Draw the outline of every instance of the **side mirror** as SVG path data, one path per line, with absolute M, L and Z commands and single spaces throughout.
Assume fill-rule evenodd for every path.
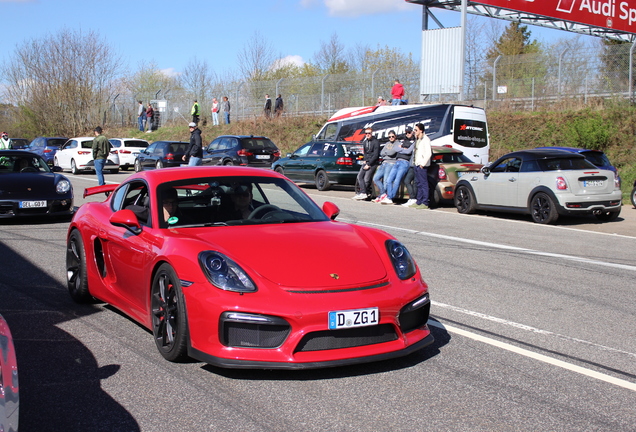
M 287 158 L 291 158 L 292 156 L 292 154 L 291 153 L 287 153 L 286 156 Z
M 57 166 L 52 166 L 51 169 L 52 172 L 61 172 L 64 170 L 61 167 Z
M 332 220 L 335 220 L 337 216 L 338 216 L 340 211 L 339 207 L 335 204 L 327 201 L 323 204 L 322 209 L 325 214 Z
M 482 167 L 481 171 L 484 175 L 488 176 L 490 174 L 490 170 L 488 166 L 483 166 L 485 167 Z
M 129 231 L 135 235 L 140 234 L 142 230 L 136 215 L 133 211 L 126 209 L 113 213 L 109 219 L 111 225 L 125 228 Z

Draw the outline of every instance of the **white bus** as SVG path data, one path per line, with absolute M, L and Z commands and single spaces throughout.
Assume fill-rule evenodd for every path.
M 332 116 L 315 137 L 316 141 L 336 141 L 359 142 L 364 139 L 364 129 L 368 127 L 372 128 L 376 137 L 383 143 L 387 141 L 389 131 L 394 130 L 398 136 L 403 135 L 406 127 L 420 123 L 424 124 L 426 133 L 435 146 L 449 146 L 460 150 L 475 163 L 487 164 L 489 157 L 489 138 L 486 115 L 484 109 L 470 106 L 453 104 L 431 104 L 429 105 L 410 105 L 345 108 L 338 111 Z

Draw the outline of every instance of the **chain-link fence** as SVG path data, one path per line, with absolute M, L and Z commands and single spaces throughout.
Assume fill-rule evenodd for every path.
M 418 70 L 396 72 L 390 69 L 296 78 L 285 78 L 269 81 L 242 81 L 223 83 L 212 90 L 211 94 L 197 97 L 201 108 L 202 122 L 210 121 L 212 96 L 220 100 L 227 95 L 231 105 L 231 120 L 241 120 L 263 116 L 266 93 L 274 101 L 279 93 L 284 101 L 284 116 L 309 115 L 327 116 L 344 107 L 374 105 L 379 95 L 390 101 L 390 91 L 395 79 L 399 79 L 404 86 L 409 103 L 428 102 L 456 102 L 490 107 L 507 103 L 518 109 L 532 110 L 566 100 L 584 104 L 599 98 L 621 98 L 632 99 L 634 95 L 634 49 L 630 44 L 599 47 L 570 49 L 568 45 L 538 54 L 503 56 L 476 64 L 467 66 L 465 100 L 460 101 L 458 94 L 419 95 L 420 79 Z M 172 90 L 163 100 L 155 100 L 156 93 L 143 98 L 138 95 L 118 96 L 107 114 L 108 120 L 124 125 L 136 123 L 137 100 L 152 100 L 159 112 L 162 124 L 189 122 L 193 98 L 191 93 Z

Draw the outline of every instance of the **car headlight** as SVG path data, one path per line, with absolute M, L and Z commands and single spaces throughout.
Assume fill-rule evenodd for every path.
M 199 254 L 199 258 L 200 264 L 209 281 L 218 288 L 229 291 L 240 292 L 253 292 L 257 291 L 257 287 L 244 270 L 232 260 L 226 256 L 218 252 L 212 251 L 204 251 Z
M 412 257 L 404 245 L 395 240 L 387 240 L 385 243 L 386 248 L 394 268 L 398 276 L 401 280 L 405 280 L 415 275 L 416 271 L 416 266 Z
M 57 183 L 56 188 L 56 192 L 59 194 L 64 194 L 68 193 L 71 188 L 71 183 L 66 179 L 62 179 Z

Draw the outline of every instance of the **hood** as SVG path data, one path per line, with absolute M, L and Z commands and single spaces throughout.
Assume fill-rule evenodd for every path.
M 376 248 L 371 236 L 365 235 L 370 229 L 341 223 L 325 221 L 325 222 L 245 226 L 217 227 L 175 230 L 180 237 L 187 236 L 190 232 L 192 237 L 209 244 L 209 249 L 205 246 L 200 250 L 216 250 L 227 255 L 249 272 L 254 272 L 276 284 L 284 287 L 311 289 L 362 286 L 367 286 L 386 278 L 387 274 L 384 262 L 378 254 L 386 254 L 383 243 Z
M 27 194 L 31 192 L 35 194 L 49 193 L 54 192 L 57 179 L 63 177 L 55 173 L 11 173 L 0 175 L 0 191 L 3 195 L 4 193 L 17 194 Z

